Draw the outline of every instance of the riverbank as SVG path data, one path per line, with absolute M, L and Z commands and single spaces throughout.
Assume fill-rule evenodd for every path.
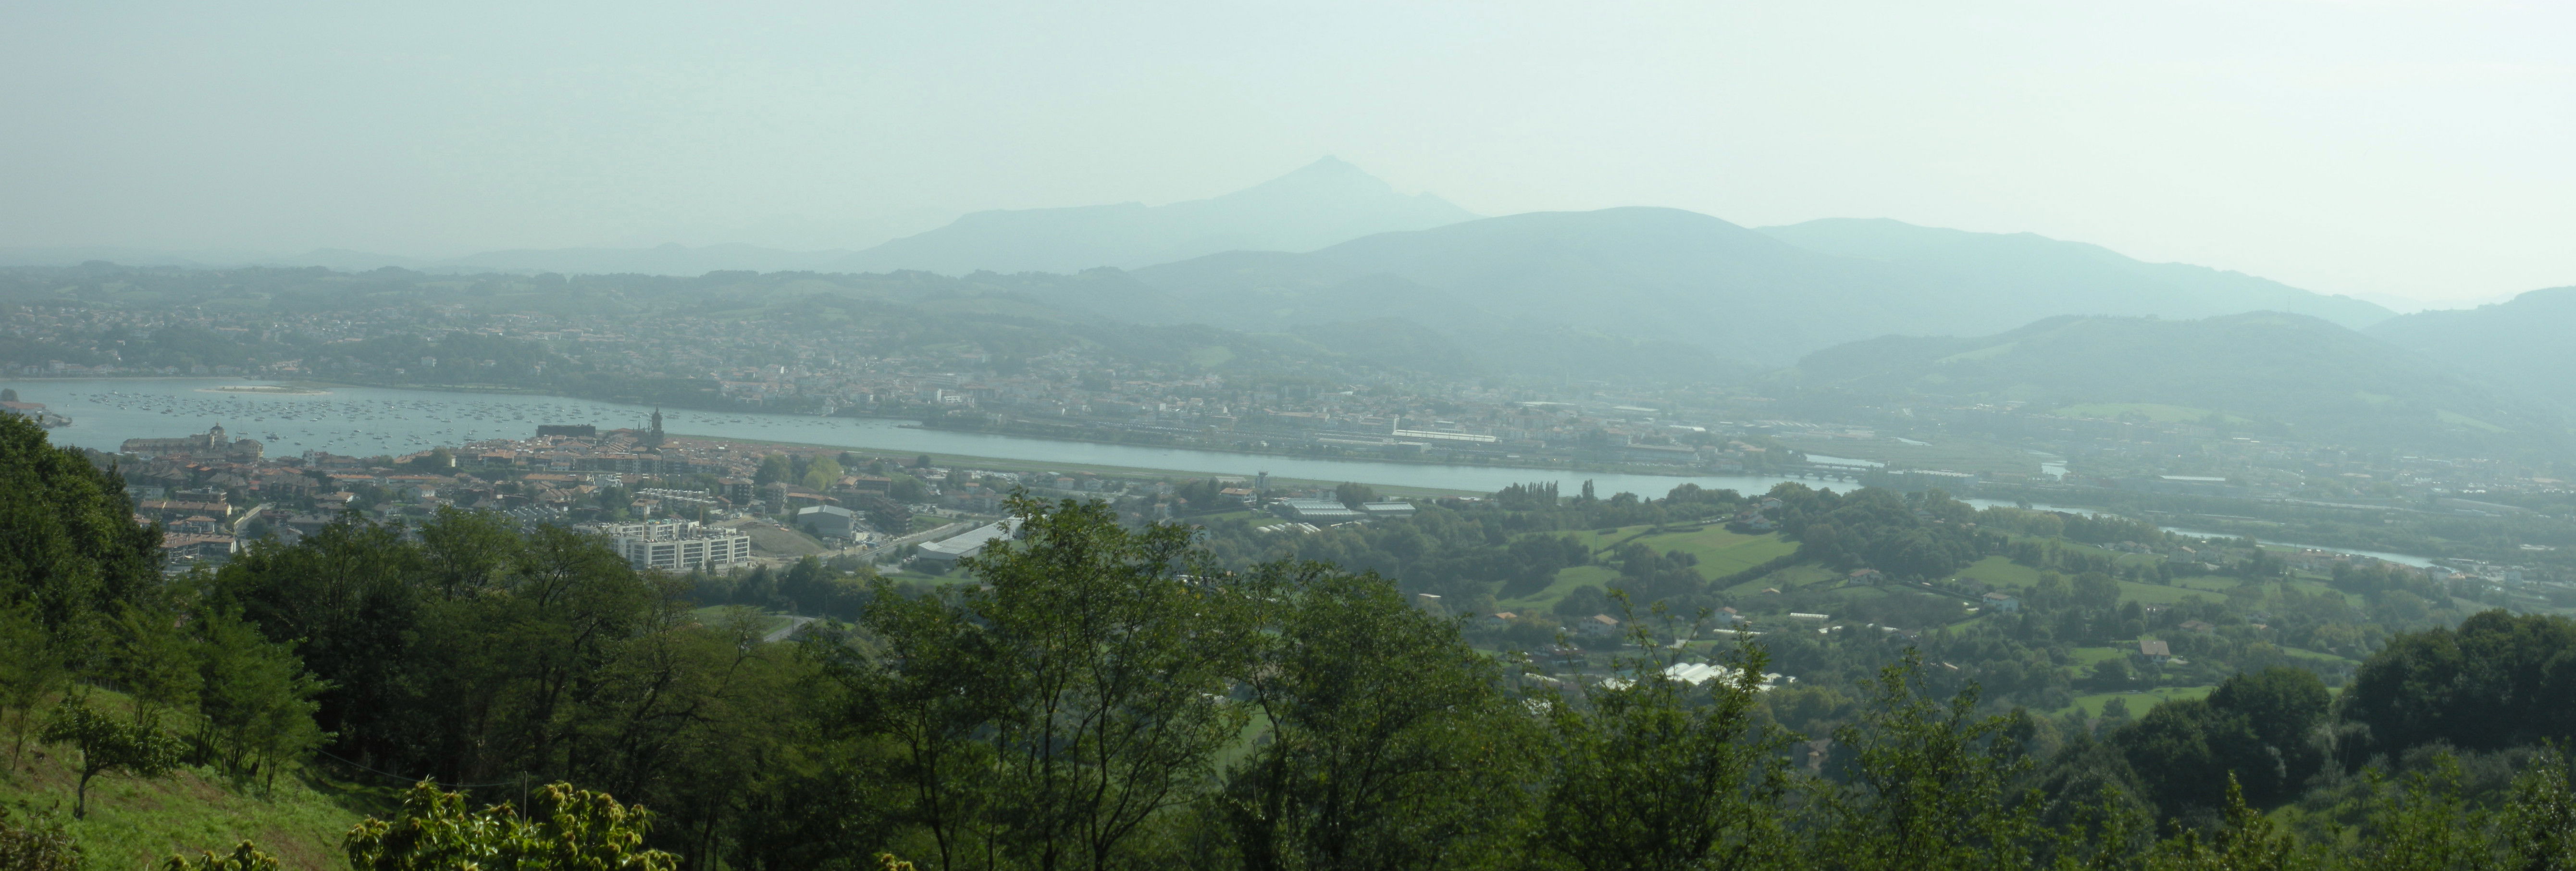
M 1121 478 L 1169 478 L 1177 481 L 1218 475 L 1251 479 L 1263 470 L 1257 468 L 1244 472 L 1211 473 L 1206 471 L 1031 460 L 935 452 L 913 452 L 913 456 L 928 456 L 935 465 L 1004 472 L 1074 472 Z M 1484 496 L 1493 491 L 1421 487 L 1368 481 L 1312 479 L 1272 475 L 1271 482 L 1293 486 L 1329 486 L 1353 482 L 1371 485 L 1383 494 L 1427 497 Z M 671 438 L 776 446 L 791 449 L 855 451 L 874 451 L 891 455 L 903 453 L 861 446 L 811 443 L 700 434 L 668 433 Z
M 996 429 L 936 426 L 918 416 L 895 416 L 889 419 L 922 421 L 910 428 L 932 431 L 1141 448 L 1198 451 L 1249 456 L 1405 465 L 1460 466 L 1524 470 L 1557 474 L 1654 475 L 1685 477 L 1707 473 L 1668 465 L 1655 465 L 1589 462 L 1570 460 L 1551 464 L 1474 462 L 1428 457 L 1418 459 L 1390 456 L 1321 456 L 1299 451 L 1118 440 L 1061 435 L 1039 429 Z M 1872 461 L 1846 461 L 1845 465 L 1882 466 Z M 1271 437 L 1252 433 L 1247 438 L 1263 442 Z M 835 415 L 853 417 L 879 417 L 874 415 Z
M 873 422 L 947 441 L 1037 442 L 1108 447 L 1114 452 L 1177 453 L 1239 457 L 1246 467 L 1310 464 L 1492 470 L 1508 478 L 1563 481 L 1574 487 L 1584 478 L 1655 480 L 1745 479 L 1788 480 L 1792 475 L 1768 472 L 1717 474 L 1681 467 L 1580 461 L 1499 463 L 1429 457 L 1321 456 L 1293 450 L 1148 443 L 1047 433 L 1002 432 L 932 425 L 919 415 L 837 413 L 830 416 L 671 404 L 629 403 L 544 390 L 493 385 L 388 385 L 324 379 L 253 379 L 240 376 L 84 377 L 17 379 L 54 384 L 85 383 L 120 389 L 127 385 L 214 381 L 235 383 L 245 389 L 197 388 L 195 392 L 242 398 L 385 398 L 405 394 L 488 397 L 497 400 L 549 399 L 632 410 L 631 422 L 605 415 L 550 421 L 557 423 L 592 423 L 603 428 L 640 428 L 650 411 L 665 411 L 669 428 L 702 427 L 711 419 L 759 419 L 774 424 L 768 428 L 830 428 L 831 422 Z M 1012 460 L 991 452 L 927 449 L 928 445 L 856 444 L 769 435 L 722 437 L 828 447 L 906 450 L 968 458 Z M 381 444 L 373 438 L 348 450 L 309 443 L 271 445 L 366 455 L 382 452 L 400 453 L 437 446 Z M 1146 463 L 1026 460 L 1037 467 L 1161 469 Z M 1297 480 L 1391 482 L 1411 477 L 1402 473 L 1350 476 L 1290 475 Z M 1202 478 L 1214 470 L 1199 465 L 1179 470 Z M 166 436 L 180 433 L 136 433 L 129 435 Z M 252 389 L 271 385 L 283 390 Z
M 213 379 L 115 379 L 20 380 L 22 394 L 78 421 L 54 433 L 57 442 L 113 452 L 125 439 L 180 437 L 216 426 L 263 441 L 271 455 L 321 451 L 354 456 L 393 456 L 495 438 L 530 439 L 539 425 L 592 425 L 604 429 L 645 427 L 655 408 L 556 396 L 333 386 L 327 396 L 203 391 Z M 731 440 L 852 450 L 908 457 L 923 454 L 1022 470 L 1122 470 L 1159 477 L 1253 476 L 1266 470 L 1276 480 L 1304 483 L 1362 482 L 1386 490 L 1428 495 L 1489 493 L 1515 483 L 1553 483 L 1570 495 L 1590 480 L 1604 497 L 1625 491 L 1655 497 L 1683 483 L 1755 493 L 1789 478 L 1781 476 L 1650 473 L 1328 459 L 1001 436 L 911 426 L 907 420 L 663 409 L 665 430 Z

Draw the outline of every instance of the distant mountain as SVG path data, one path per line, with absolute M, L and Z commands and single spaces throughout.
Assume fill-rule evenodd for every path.
M 2071 316 L 2048 319 L 2000 334 L 1975 338 L 1889 336 L 1837 346 L 1806 356 L 1784 379 L 1804 392 L 1837 395 L 1859 405 L 1912 396 L 1946 402 L 2024 403 L 2025 408 L 2076 417 L 2210 422 L 2253 435 L 2391 447 L 2489 450 L 2556 446 L 2566 422 L 2556 410 L 2497 389 L 2447 364 L 2411 353 L 2319 319 L 2287 313 L 2260 312 L 2193 320 Z
M 2364 331 L 2379 339 L 2478 374 L 2497 383 L 2576 408 L 2576 339 L 2576 286 L 2528 291 L 2506 302 L 2471 309 L 2423 311 L 2396 317 L 2372 325 Z
M 2318 294 L 2255 276 L 2187 264 L 2142 262 L 2097 245 L 2057 240 L 2029 233 L 1997 234 L 1924 227 L 1888 219 L 1824 219 L 1792 225 L 1758 228 L 1759 232 L 1810 250 L 1895 264 L 1928 281 L 1944 296 L 1998 301 L 2019 298 L 2046 301 L 2054 309 L 2040 314 L 2154 315 L 2170 318 L 2194 318 L 2250 311 L 2284 311 L 2318 317 L 2356 330 L 2396 315 L 2385 307 L 2349 297 Z
M 2284 308 L 2363 324 L 2390 314 L 2366 302 L 2314 294 L 2262 279 L 2191 266 L 2142 263 L 2098 247 L 2025 235 L 2004 236 L 1914 227 L 1893 221 L 1827 221 L 1756 231 L 1687 210 L 1633 207 L 1586 212 L 1530 213 L 1364 237 L 1304 254 L 1232 252 L 1134 270 L 1138 280 L 1166 291 L 1185 305 L 1162 316 L 1249 329 L 1263 321 L 1295 323 L 1347 317 L 1353 306 L 1382 306 L 1472 342 L 1507 326 L 1583 331 L 1702 349 L 1705 354 L 1778 365 L 1834 344 L 1882 334 L 1985 334 L 2061 314 L 2148 314 L 2185 318 Z
M 938 229 L 890 241 L 836 261 L 830 268 L 861 273 L 914 269 L 955 275 L 973 272 L 1072 272 L 1100 266 L 1131 268 L 1235 250 L 1308 250 L 1379 232 L 1423 229 L 1472 219 L 1476 216 L 1431 194 L 1404 195 L 1348 162 L 1329 157 L 1254 187 L 1208 199 L 1152 207 L 1136 203 L 1044 209 L 988 211 L 970 214 Z
M 1230 253 L 1136 270 L 1139 281 L 1167 290 L 1189 306 L 1176 316 L 1209 318 L 1216 323 L 1249 328 L 1247 320 L 1268 317 L 1295 322 L 1337 317 L 1360 305 L 1387 306 L 1459 334 L 1491 333 L 1505 328 L 1585 331 L 1700 348 L 1704 355 L 1782 362 L 1815 348 L 1920 322 L 1938 308 L 1929 302 L 1898 299 L 1896 316 L 1880 319 L 1867 306 L 1892 296 L 1881 289 L 1902 286 L 1903 275 L 1878 265 L 1806 251 L 1709 216 L 1673 209 L 1635 207 L 1586 212 L 1543 212 L 1484 219 L 1426 230 L 1373 235 L 1304 254 Z

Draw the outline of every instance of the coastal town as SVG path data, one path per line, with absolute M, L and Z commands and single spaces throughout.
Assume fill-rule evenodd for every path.
M 450 506 L 590 524 L 686 521 L 751 537 L 755 560 L 825 553 L 872 560 L 914 560 L 924 532 L 995 515 L 1008 492 L 1105 498 L 1138 523 L 1246 504 L 1265 512 L 1337 482 L 1261 487 L 1265 458 L 1334 461 L 1364 484 L 1375 469 L 1421 463 L 1569 481 L 1596 474 L 1791 480 L 2133 514 L 2178 528 L 2440 556 L 2490 566 L 2498 577 L 2567 578 L 2575 568 L 2554 545 L 2570 522 L 2571 487 L 2550 464 L 2508 451 L 2435 450 L 2340 439 L 2236 416 L 2149 405 L 2071 406 L 1987 397 L 1825 395 L 1752 378 L 1508 378 L 1189 328 L 1155 334 L 941 314 L 942 296 L 881 289 L 901 276 L 839 276 L 842 286 L 780 276 L 735 309 L 705 311 L 705 288 L 739 277 L 432 275 L 394 270 L 357 275 L 250 269 L 214 274 L 102 266 L 52 273 L 14 272 L 19 301 L 0 303 L 0 374 L 22 385 L 83 385 L 88 405 L 197 425 L 251 425 L 228 399 L 276 390 L 317 396 L 306 416 L 372 430 L 310 446 L 244 429 L 215 445 L 168 443 L 175 431 L 114 451 L 137 491 L 167 503 L 205 505 L 218 492 L 232 514 L 163 508 L 149 513 L 201 536 L 310 527 L 345 510 L 389 518 Z M 732 421 L 862 419 L 1020 445 L 1078 443 L 1217 451 L 1244 457 L 1236 475 L 1085 471 L 1022 458 L 927 462 L 916 452 L 776 445 L 738 436 Z M 636 411 L 631 422 L 541 433 L 541 413 L 455 400 L 475 395 L 566 396 Z M 0 410 L 59 427 L 79 410 L 10 396 Z M 170 396 L 119 393 L 120 382 L 204 378 Z M 665 435 L 642 417 L 655 406 L 696 416 L 697 426 Z M 322 395 L 351 386 L 407 396 L 363 406 Z M 187 540 L 174 553 L 205 554 L 231 545 Z M 385 426 L 417 428 L 410 444 L 387 440 Z M 1203 477 L 1202 499 L 1181 493 Z

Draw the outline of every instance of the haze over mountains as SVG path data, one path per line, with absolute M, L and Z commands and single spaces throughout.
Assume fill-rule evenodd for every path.
M 2470 309 L 2423 311 L 2385 320 L 2366 328 L 2368 335 L 2477 374 L 2490 381 L 2576 408 L 2576 338 L 2576 285 L 2529 291 L 2505 302 Z
M 2345 296 L 2319 294 L 2255 276 L 2187 264 L 2142 262 L 2097 245 L 2057 240 L 2029 233 L 1982 233 L 1918 226 L 1889 219 L 1837 218 L 1757 229 L 1762 233 L 1809 250 L 1888 263 L 1933 282 L 1955 296 L 1981 296 L 1994 303 L 2043 298 L 2071 313 L 2196 317 L 2255 310 L 2282 311 L 2315 316 L 2356 330 L 2395 315 L 2383 306 Z
M 1046 209 L 985 211 L 967 215 L 945 227 L 884 243 L 832 263 L 836 271 L 878 272 L 913 269 L 952 274 L 975 272 L 1073 272 L 1101 266 L 1133 268 L 1235 250 L 1306 251 L 1374 233 L 1425 229 L 1472 219 L 1476 216 L 1431 194 L 1405 195 L 1349 163 L 1330 157 L 1251 188 L 1207 199 L 1149 207 L 1138 203 Z
M 2430 312 L 2401 317 L 2365 301 L 2307 291 L 2263 278 L 2184 264 L 2142 262 L 2098 246 L 2023 234 L 1972 233 L 1877 219 L 1830 219 L 1754 229 L 1678 208 L 1631 207 L 1480 218 L 1431 194 L 1404 194 L 1349 163 L 1329 157 L 1254 187 L 1197 201 L 981 212 L 861 251 L 790 251 L 746 245 L 506 250 L 435 261 L 332 250 L 246 261 L 361 271 L 391 266 L 417 270 L 698 275 L 713 271 L 875 273 L 917 270 L 946 275 L 1052 273 L 1069 279 L 1007 282 L 1018 296 L 1058 311 L 1135 324 L 1204 324 L 1255 333 L 1334 335 L 1340 344 L 1441 343 L 1421 360 L 1507 372 L 1577 376 L 1659 370 L 1680 378 L 1788 364 L 1825 348 L 1886 335 L 1985 336 L 2063 315 L 2196 319 L 2258 311 L 2294 312 L 2370 333 L 2513 388 L 2576 405 L 2576 390 L 2537 373 L 2564 371 L 2576 358 L 2550 330 L 2576 327 L 2576 290 L 2467 312 Z M 72 258 L 200 265 L 130 248 L 0 252 L 0 265 Z
M 1138 279 L 1170 294 L 1180 307 L 1153 309 L 1162 320 L 1199 320 L 1239 328 L 1334 320 L 1362 304 L 1396 317 L 1446 316 L 1432 325 L 1467 339 L 1499 322 L 1597 330 L 1694 345 L 1723 356 L 1776 366 L 1828 345 L 1887 333 L 1982 335 L 2057 314 L 2112 314 L 2194 318 L 2270 308 L 2316 314 L 2355 327 L 2393 314 L 2368 302 L 2316 294 L 2250 276 L 2182 265 L 2142 263 L 2093 246 L 2022 235 L 1977 234 L 1917 227 L 1891 221 L 1829 221 L 1758 231 L 1678 209 L 1631 207 L 1585 212 L 1532 213 L 1466 222 L 1423 231 L 1376 234 L 1304 254 L 1232 252 L 1134 271 Z

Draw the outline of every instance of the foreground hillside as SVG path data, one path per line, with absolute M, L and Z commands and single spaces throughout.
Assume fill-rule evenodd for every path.
M 2202 422 L 2256 434 L 2358 445 L 2455 448 L 2467 452 L 2545 449 L 2559 444 L 2563 422 L 2554 407 L 2509 393 L 2448 365 L 2312 318 L 2276 312 L 2182 321 L 2135 318 L 2073 317 L 2045 320 L 2013 331 L 1976 338 L 1891 336 L 1856 342 L 1808 355 L 1787 383 L 1863 401 L 1908 397 L 2024 405 L 2072 416 Z
M 868 868 L 890 853 L 929 868 L 1096 869 L 1342 867 L 1533 869 L 1721 867 L 1747 854 L 1778 870 L 2037 867 L 2059 856 L 2097 868 L 2261 867 L 2210 854 L 2207 840 L 2363 870 L 2391 852 L 2442 850 L 2468 867 L 2542 862 L 2576 841 L 2576 791 L 2554 747 L 2571 738 L 2576 622 L 2484 609 L 2485 585 L 2380 563 L 2295 564 L 2249 541 L 2178 537 L 2142 520 L 1968 505 L 1940 494 L 1780 485 L 1758 496 L 1681 484 L 1659 498 L 1524 486 L 1326 528 L 1240 512 L 1208 523 L 1128 525 L 1106 501 L 1014 499 L 1015 533 L 942 575 L 887 579 L 866 566 L 804 559 L 783 571 L 640 573 L 591 533 L 453 509 L 381 525 L 352 516 L 290 544 L 263 540 L 217 569 L 165 577 L 106 459 L 48 447 L 34 424 L 0 417 L 0 719 L 48 754 L 6 783 L 48 817 L 71 782 L 76 831 L 106 866 L 248 838 L 297 867 L 330 867 L 328 845 L 367 797 L 297 782 L 309 770 L 457 785 L 408 791 L 392 822 L 363 822 L 348 852 L 364 871 L 463 868 L 457 855 L 497 855 L 487 868 Z M 763 606 L 832 618 L 778 643 Z M 83 796 L 64 759 L 103 771 Z M 0 842 L 31 840 L 13 810 Z M 471 812 L 506 801 L 530 812 Z

